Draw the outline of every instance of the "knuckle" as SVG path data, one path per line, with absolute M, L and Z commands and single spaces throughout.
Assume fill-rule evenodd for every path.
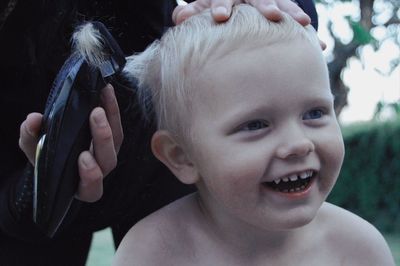
M 92 186 L 97 183 L 101 181 L 103 179 L 103 175 L 101 171 L 98 167 L 92 167 L 94 168 L 86 169 L 84 170 L 81 176 L 81 180 L 84 187 L 87 187 Z
M 98 129 L 98 133 L 97 136 L 99 140 L 105 141 L 107 142 L 112 140 L 113 138 L 113 136 L 111 128 L 108 126 L 106 127 L 105 127 Z
M 81 176 L 81 179 L 76 197 L 78 199 L 85 202 L 89 202 L 89 203 L 98 201 L 101 197 L 103 188 L 102 187 L 102 174 L 98 171 L 94 173 L 91 173 L 94 175 L 89 175 L 85 177 Z

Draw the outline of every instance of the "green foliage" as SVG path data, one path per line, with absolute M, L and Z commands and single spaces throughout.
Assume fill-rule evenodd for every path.
M 353 41 L 354 41 L 360 45 L 364 45 L 375 42 L 375 40 L 371 34 L 368 29 L 367 29 L 358 21 L 353 20 L 350 16 L 347 16 L 345 17 L 349 24 L 353 32 Z
M 328 199 L 328 201 L 345 208 L 359 215 L 374 224 L 381 230 L 388 232 L 400 232 L 400 122 L 394 122 L 378 123 L 378 122 L 354 125 L 343 129 L 346 149 L 345 161 L 340 176 L 336 185 Z
M 375 109 L 374 114 L 374 118 L 375 120 L 379 120 L 382 115 L 382 113 L 386 110 L 392 111 L 394 115 L 391 117 L 398 120 L 400 117 L 400 101 L 396 102 L 392 102 L 390 103 L 383 101 L 379 101 L 376 106 Z

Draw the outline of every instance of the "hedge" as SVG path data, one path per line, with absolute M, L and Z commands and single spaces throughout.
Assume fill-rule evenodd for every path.
M 346 151 L 345 159 L 340 176 L 334 188 L 327 201 L 343 207 L 357 214 L 372 223 L 380 230 L 387 232 L 400 232 L 400 121 L 393 121 L 391 122 L 371 122 L 363 124 L 356 124 L 343 128 L 343 132 Z

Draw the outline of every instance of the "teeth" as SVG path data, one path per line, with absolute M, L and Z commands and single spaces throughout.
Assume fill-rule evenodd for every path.
M 278 184 L 283 181 L 283 182 L 296 181 L 299 179 L 306 179 L 312 176 L 313 172 L 313 171 L 309 170 L 311 171 L 306 171 L 299 174 L 295 174 L 288 176 L 290 177 L 279 178 L 272 181 L 276 184 Z
M 309 171 L 305 172 L 304 172 L 299 175 L 301 179 L 305 179 L 309 177 Z

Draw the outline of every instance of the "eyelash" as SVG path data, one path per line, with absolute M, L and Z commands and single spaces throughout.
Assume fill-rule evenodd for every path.
M 326 113 L 326 111 L 321 108 L 316 108 L 306 112 L 303 116 L 303 120 L 310 120 L 321 119 Z M 317 117 L 315 117 L 316 113 L 317 112 L 318 112 Z
M 246 123 L 238 128 L 242 131 L 256 131 L 261 130 L 265 128 L 269 127 L 269 123 L 263 120 L 254 120 Z
M 256 120 L 253 120 L 245 123 L 237 128 L 237 131 L 258 132 L 257 131 L 265 129 L 270 127 L 269 123 L 267 121 L 260 119 Z M 302 119 L 305 120 L 317 120 L 323 118 L 323 116 L 327 114 L 327 111 L 323 108 L 315 108 L 308 111 L 303 115 Z

